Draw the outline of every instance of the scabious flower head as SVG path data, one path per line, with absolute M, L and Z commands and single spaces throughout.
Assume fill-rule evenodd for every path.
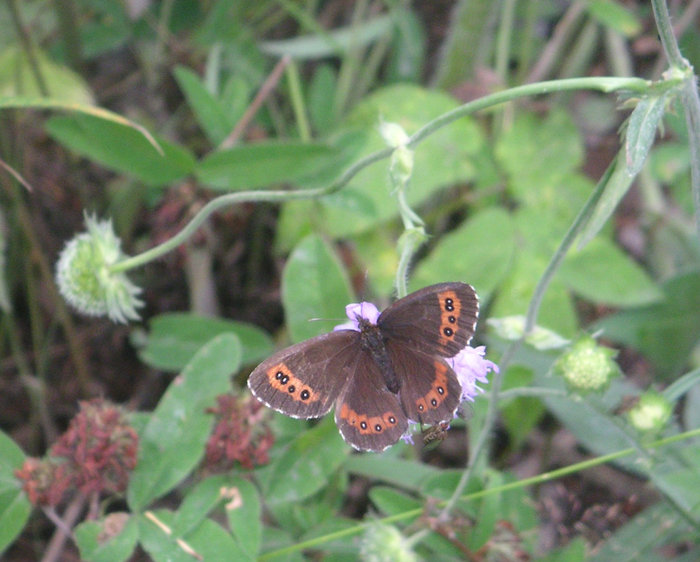
M 586 336 L 578 341 L 566 352 L 560 357 L 555 365 L 555 370 L 561 374 L 569 387 L 574 391 L 583 393 L 592 392 L 602 392 L 607 388 L 613 378 L 619 374 L 619 369 L 614 360 L 615 350 L 598 345 L 592 337 Z
M 348 304 L 345 308 L 347 316 L 349 320 L 346 322 L 335 326 L 333 331 L 344 330 L 351 330 L 360 331 L 359 318 L 363 318 L 373 324 L 377 323 L 380 313 L 376 306 L 373 303 L 366 302 Z
M 123 259 L 125 255 L 121 250 L 121 242 L 114 232 L 111 220 L 100 221 L 86 214 L 86 224 L 87 232 L 81 233 L 68 242 L 61 253 L 56 268 L 56 277 L 59 290 L 63 296 L 77 311 L 90 316 L 108 316 L 112 321 L 125 323 L 129 320 L 138 320 L 139 316 L 136 309 L 144 304 L 136 297 L 142 290 L 131 282 L 124 273 L 115 273 L 110 271 L 110 267 Z
M 488 373 L 492 371 L 498 373 L 500 368 L 493 362 L 484 358 L 485 352 L 485 346 L 480 346 L 475 348 L 467 346 L 454 357 L 447 360 L 455 372 L 462 387 L 462 393 L 461 400 L 473 401 L 476 396 L 484 390 L 477 385 L 477 383 L 488 383 Z
M 628 411 L 628 418 L 631 425 L 641 432 L 648 433 L 654 433 L 659 431 L 666 426 L 672 415 L 673 405 L 666 397 L 652 390 L 650 390 L 641 395 L 636 405 Z
M 416 554 L 411 548 L 410 544 L 396 527 L 379 522 L 376 522 L 369 526 L 365 532 L 361 540 L 360 553 L 360 559 L 364 562 L 414 562 L 418 560 Z

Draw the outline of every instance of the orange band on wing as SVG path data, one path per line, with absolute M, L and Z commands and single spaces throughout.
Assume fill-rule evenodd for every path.
M 288 395 L 296 401 L 306 403 L 311 403 L 320 400 L 319 393 L 315 392 L 312 388 L 305 384 L 297 377 L 292 372 L 284 363 L 280 363 L 266 370 L 267 379 L 270 385 L 275 389 Z
M 435 377 L 431 385 L 431 389 L 422 397 L 415 402 L 419 412 L 426 412 L 439 407 L 448 395 L 448 379 L 447 374 L 448 370 L 448 366 L 444 363 L 440 361 L 435 361 L 434 364 L 435 369 L 434 376 Z
M 396 415 L 391 410 L 380 416 L 368 416 L 358 413 L 344 403 L 341 408 L 340 413 L 340 418 L 346 421 L 350 425 L 354 427 L 359 433 L 364 435 L 369 434 L 377 434 L 381 433 L 387 428 L 395 426 L 398 422 Z
M 439 342 L 442 347 L 447 347 L 447 345 L 453 341 L 458 330 L 458 323 L 461 312 L 462 304 L 455 291 L 445 291 L 438 294 L 441 312 L 441 320 L 439 330 Z

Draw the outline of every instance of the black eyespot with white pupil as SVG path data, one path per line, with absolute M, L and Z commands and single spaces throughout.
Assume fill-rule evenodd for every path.
M 364 421 L 363 420 L 360 424 L 360 426 L 363 430 L 367 428 L 367 423 Z
M 454 309 L 454 303 L 453 299 L 449 298 L 446 298 L 445 301 L 445 310 L 452 312 Z
M 443 334 L 444 332 L 445 336 L 450 337 L 454 334 L 454 332 L 451 328 L 447 327 L 446 326 L 443 330 Z
M 375 427 L 375 431 L 378 432 L 378 433 L 382 431 L 382 426 L 380 424 L 376 424 Z
M 310 394 L 309 390 L 305 389 L 300 393 L 300 396 L 303 401 L 304 399 L 304 401 L 309 399 L 310 395 Z
M 436 407 L 438 403 L 436 399 L 434 398 L 432 399 L 431 400 L 431 405 L 434 407 Z
M 288 389 L 288 391 L 290 394 L 295 392 L 295 385 L 290 385 Z
M 443 387 L 442 386 L 438 386 L 436 390 L 437 390 L 438 394 L 443 395 L 444 395 L 445 391 Z
M 451 314 L 448 318 L 448 321 L 453 324 L 456 323 L 456 317 L 452 315 Z

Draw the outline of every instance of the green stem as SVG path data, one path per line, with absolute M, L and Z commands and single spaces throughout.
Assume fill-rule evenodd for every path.
M 584 227 L 595 208 L 607 185 L 608 180 L 614 170 L 616 159 L 608 168 L 598 184 L 595 190 L 578 215 L 569 229 L 540 279 L 533 294 L 526 317 L 523 335 L 508 348 L 499 362 L 500 371 L 494 373 L 491 382 L 487 413 L 484 423 L 467 465 L 451 497 L 441 514 L 441 519 L 446 519 L 450 511 L 454 506 L 468 484 L 474 469 L 482 454 L 487 447 L 491 433 L 497 419 L 499 407 L 499 395 L 506 369 L 525 339 L 535 327 L 538 312 L 544 295 L 550 282 L 578 234 Z
M 311 140 L 311 132 L 304 101 L 298 67 L 294 60 L 290 60 L 289 64 L 285 68 L 292 106 L 297 124 L 299 137 L 302 141 L 307 142 Z
M 682 55 L 675 37 L 667 5 L 665 0 L 652 0 L 651 2 L 658 33 L 664 50 L 671 66 L 682 68 L 688 67 L 688 62 Z
M 583 461 L 552 471 L 542 473 L 538 475 L 499 486 L 485 489 L 459 497 L 460 501 L 471 501 L 481 498 L 544 483 L 632 455 L 638 451 L 634 446 L 616 452 Z M 383 518 L 364 522 L 352 527 L 311 539 L 280 549 L 268 552 L 260 556 L 258 560 L 267 560 L 313 548 L 325 543 L 358 534 L 367 527 L 379 521 L 389 524 L 421 516 L 424 512 L 424 508 L 420 507 Z M 657 449 L 681 441 L 700 436 L 700 428 L 654 441 L 647 445 L 646 450 Z M 444 500 L 437 505 L 445 504 Z
M 228 194 L 216 198 L 203 207 L 195 217 L 175 236 L 162 244 L 134 257 L 128 258 L 112 266 L 111 272 L 122 272 L 144 264 L 169 252 L 187 239 L 213 212 L 230 205 L 246 202 L 281 202 L 297 199 L 317 198 L 339 191 L 362 169 L 391 155 L 394 149 L 386 148 L 366 156 L 348 168 L 340 178 L 327 187 L 293 191 L 272 190 L 268 191 L 247 191 Z M 527 96 L 544 94 L 553 92 L 580 89 L 590 89 L 610 92 L 618 90 L 646 91 L 652 86 L 650 82 L 635 78 L 593 77 L 562 80 L 558 80 L 526 85 L 495 93 L 458 107 L 429 122 L 410 137 L 407 146 L 412 148 L 435 132 L 464 116 L 489 107 Z

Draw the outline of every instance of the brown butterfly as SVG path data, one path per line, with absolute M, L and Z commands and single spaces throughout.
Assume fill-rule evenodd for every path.
M 335 421 L 343 438 L 356 449 L 367 451 L 381 451 L 396 443 L 407 430 L 409 421 L 425 424 L 438 424 L 452 420 L 460 401 L 461 386 L 455 373 L 446 361 L 466 347 L 473 335 L 478 315 L 478 296 L 470 285 L 456 282 L 428 286 L 396 301 L 381 313 L 375 323 L 359 313 L 355 317 L 357 329 L 342 329 L 313 338 L 279 351 L 260 364 L 249 376 L 248 385 L 254 396 L 271 408 L 295 418 L 317 418 L 327 414 L 335 403 Z

